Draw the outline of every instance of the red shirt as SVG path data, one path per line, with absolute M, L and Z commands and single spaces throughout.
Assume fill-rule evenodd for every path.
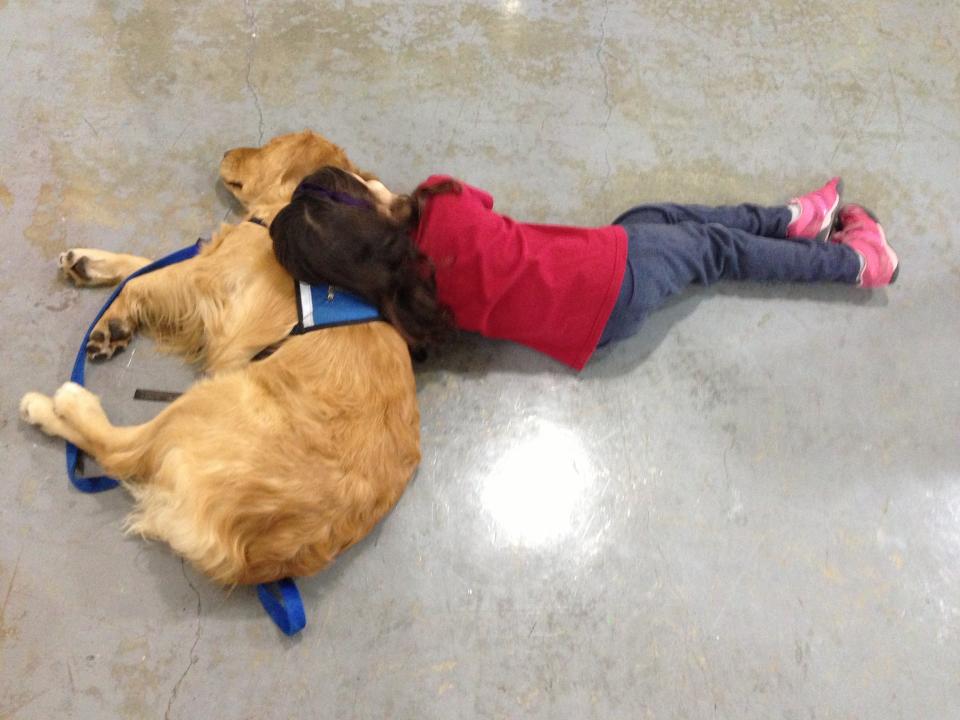
M 625 271 L 627 241 L 625 231 L 619 226 L 588 228 L 520 223 L 493 211 L 493 198 L 485 191 L 463 184 L 461 194 L 447 193 L 427 198 L 414 240 L 435 265 L 438 299 L 450 308 L 458 327 L 490 337 L 516 341 L 542 352 L 580 371 L 595 349 L 618 296 Z M 450 178 L 446 176 L 431 176 L 423 185 L 428 186 Z

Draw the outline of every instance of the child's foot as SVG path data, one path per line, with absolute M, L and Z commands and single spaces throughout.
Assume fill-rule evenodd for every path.
M 835 217 L 839 208 L 843 185 L 842 180 L 836 176 L 821 188 L 790 201 L 789 206 L 793 217 L 786 231 L 787 238 L 814 238 L 819 241 L 824 242 L 828 240 L 833 229 Z
M 882 287 L 894 283 L 899 272 L 899 260 L 891 246 L 887 243 L 883 229 L 873 214 L 862 206 L 850 204 L 840 208 L 839 217 L 842 229 L 833 236 L 836 241 L 853 249 L 860 257 L 861 267 L 857 282 L 858 286 L 866 288 Z

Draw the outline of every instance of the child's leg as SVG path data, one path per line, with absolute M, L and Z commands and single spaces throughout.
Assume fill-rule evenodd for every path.
M 840 204 L 842 185 L 840 178 L 834 178 L 820 188 L 792 200 L 789 205 L 774 207 L 764 207 L 752 204 L 717 207 L 694 205 L 660 204 L 639 206 L 624 213 L 615 220 L 614 224 L 626 225 L 639 223 L 674 224 L 685 222 L 713 223 L 740 230 L 755 235 L 777 239 L 805 237 L 826 241 L 830 235 Z
M 628 234 L 634 238 L 640 262 L 645 272 L 658 274 L 663 288 L 675 293 L 692 283 L 708 285 L 719 280 L 745 280 L 767 282 L 837 282 L 856 283 L 861 263 L 855 251 L 841 244 L 802 241 L 787 243 L 716 224 L 682 223 L 678 225 L 662 226 L 641 225 L 628 228 Z
M 708 285 L 720 280 L 775 282 L 832 282 L 857 283 L 862 263 L 856 251 L 845 245 L 802 240 L 787 242 L 754 235 L 717 224 L 682 222 L 678 224 L 633 224 L 625 226 L 628 236 L 628 255 L 623 287 L 601 339 L 601 344 L 634 334 L 646 315 L 692 283 Z
M 791 221 L 792 216 L 788 206 L 767 207 L 751 204 L 731 206 L 712 207 L 700 205 L 681 205 L 668 203 L 637 206 L 620 215 L 613 223 L 618 225 L 655 224 L 671 225 L 687 222 L 705 224 L 712 223 L 743 231 L 752 235 L 774 238 L 786 238 L 787 228 Z

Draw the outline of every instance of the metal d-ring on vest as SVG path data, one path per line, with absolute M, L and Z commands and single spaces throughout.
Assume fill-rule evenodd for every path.
M 299 322 L 290 334 L 299 334 L 328 327 L 378 320 L 380 316 L 375 307 L 341 289 L 326 285 L 311 286 L 304 283 L 295 283 Z M 292 636 L 302 630 L 307 623 L 301 595 L 293 579 L 286 578 L 276 582 L 257 585 L 258 597 L 266 612 L 285 635 Z M 71 373 L 71 381 L 83 386 L 85 377 L 86 349 L 93 329 L 129 281 L 140 276 L 196 256 L 203 241 L 199 239 L 196 243 L 165 256 L 136 271 L 124 279 L 111 294 L 90 325 L 84 336 Z M 66 465 L 68 477 L 75 488 L 83 493 L 99 493 L 119 486 L 118 480 L 109 476 L 81 477 L 77 472 L 82 470 L 82 455 L 78 447 L 66 441 Z M 265 223 L 254 216 L 248 220 L 266 228 Z

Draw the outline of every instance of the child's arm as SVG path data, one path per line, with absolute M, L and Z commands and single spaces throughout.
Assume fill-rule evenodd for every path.
M 374 179 L 372 180 L 366 180 L 365 183 L 378 202 L 387 208 L 391 207 L 397 196 L 378 180 Z

